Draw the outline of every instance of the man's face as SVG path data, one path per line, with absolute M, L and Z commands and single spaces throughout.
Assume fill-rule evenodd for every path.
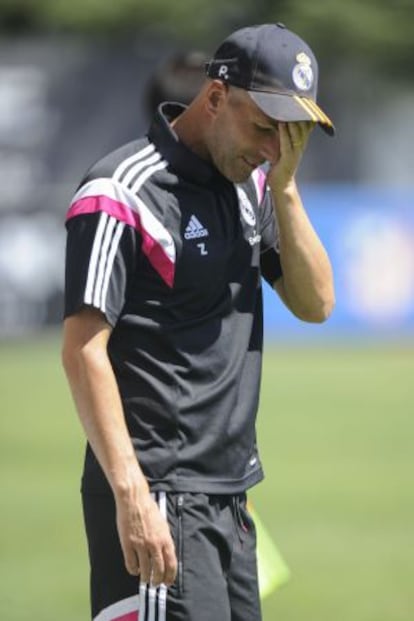
M 277 162 L 280 156 L 280 146 L 278 128 L 278 123 L 263 113 L 244 90 L 230 87 L 215 120 L 209 137 L 208 144 L 210 155 L 215 165 L 222 174 L 232 182 L 239 183 L 248 179 L 254 169 L 266 161 Z

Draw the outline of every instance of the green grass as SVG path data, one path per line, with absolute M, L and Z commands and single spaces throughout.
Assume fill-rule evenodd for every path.
M 82 432 L 76 418 L 61 369 L 59 349 L 56 338 L 24 344 L 0 346 L 0 394 L 1 406 L 0 429 L 0 471 L 2 495 L 0 542 L 0 619 L 7 621 L 28 621 L 34 619 L 41 621 L 80 621 L 87 618 L 88 603 L 87 592 L 88 572 L 79 501 L 79 477 L 83 448 Z
M 414 481 L 413 454 L 414 348 L 396 347 L 338 348 L 267 349 L 258 434 L 267 479 L 251 492 L 254 504 L 292 571 L 291 580 L 263 602 L 265 621 L 413 621 L 414 599 L 412 583 L 414 576 Z M 79 499 L 79 478 L 83 453 L 83 437 L 60 366 L 58 341 L 54 337 L 0 345 L 0 480 L 2 492 L 0 543 L 0 619 L 7 621 L 81 621 L 88 618 L 88 570 Z
M 267 479 L 253 491 L 256 505 L 291 568 L 292 580 L 264 602 L 266 620 L 302 621 L 411 621 L 414 617 L 414 598 L 412 586 L 414 575 L 414 548 L 413 389 L 414 367 L 413 349 L 374 348 L 368 349 L 346 349 L 287 351 L 267 356 L 259 430 L 259 437 Z

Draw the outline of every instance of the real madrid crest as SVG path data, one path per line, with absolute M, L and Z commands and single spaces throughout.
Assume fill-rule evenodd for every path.
M 253 207 L 247 195 L 243 189 L 237 186 L 237 192 L 239 200 L 239 206 L 241 214 L 249 226 L 255 226 L 256 223 L 256 219 Z
M 311 64 L 311 60 L 309 56 L 304 52 L 299 52 L 296 57 L 297 63 L 294 67 L 292 73 L 292 78 L 295 85 L 299 90 L 303 91 L 307 91 L 311 89 L 313 85 L 314 81 L 314 75 L 313 70 Z

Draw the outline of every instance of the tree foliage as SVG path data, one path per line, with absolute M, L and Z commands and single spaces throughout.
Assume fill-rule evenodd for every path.
M 351 60 L 376 66 L 379 70 L 403 74 L 411 70 L 414 59 L 414 0 L 274 0 L 134 0 L 0 0 L 0 29 L 3 33 L 30 32 L 61 32 L 90 33 L 108 36 L 138 36 L 142 33 L 172 37 L 186 41 L 188 45 L 199 46 L 214 45 L 230 31 L 250 23 L 282 21 L 309 41 L 317 53 L 323 52 L 334 62 Z

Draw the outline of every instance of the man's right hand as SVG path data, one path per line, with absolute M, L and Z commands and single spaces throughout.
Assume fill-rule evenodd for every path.
M 117 526 L 126 566 L 129 573 L 133 575 L 139 575 L 142 581 L 157 586 L 162 583 L 170 586 L 175 581 L 177 570 L 177 561 L 175 548 L 167 521 L 161 514 L 158 506 L 148 491 L 135 492 L 116 498 L 117 520 Z

